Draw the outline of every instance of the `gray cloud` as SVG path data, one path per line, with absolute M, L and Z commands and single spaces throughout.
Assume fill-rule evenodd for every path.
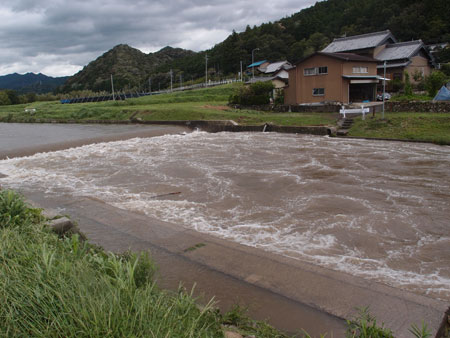
M 82 68 L 86 64 L 117 44 L 126 43 L 145 52 L 153 52 L 167 45 L 199 51 L 207 49 L 222 41 L 234 30 L 243 31 L 247 24 L 251 26 L 279 19 L 314 4 L 316 0 L 263 0 L 256 2 L 249 0 L 230 0 L 226 1 L 202 0 L 138 0 L 131 2 L 123 0 L 16 0 L 0 4 L 0 43 L 3 47 L 0 51 L 0 75 L 12 73 L 39 72 L 54 76 L 70 75 Z

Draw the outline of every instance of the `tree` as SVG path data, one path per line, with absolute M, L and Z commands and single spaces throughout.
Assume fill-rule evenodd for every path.
M 311 35 L 307 41 L 308 46 L 312 48 L 315 52 L 322 50 L 329 42 L 329 39 L 323 34 L 319 32 L 316 32 Z
M 425 79 L 425 87 L 430 97 L 434 97 L 439 89 L 446 83 L 448 79 L 446 75 L 443 72 L 439 71 L 435 71 Z
M 4 91 L 0 91 L 0 105 L 10 105 L 11 103 L 11 102 L 6 92 Z

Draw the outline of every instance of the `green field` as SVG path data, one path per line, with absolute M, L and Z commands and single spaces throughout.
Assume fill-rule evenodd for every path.
M 15 122 L 35 122 L 40 119 L 65 121 L 74 120 L 85 122 L 92 120 L 128 120 L 132 117 L 148 121 L 202 120 L 234 120 L 240 124 L 245 125 L 271 123 L 278 125 L 293 125 L 297 126 L 314 125 L 333 125 L 337 122 L 335 115 L 328 113 L 276 113 L 234 109 L 227 106 L 228 98 L 239 84 L 235 84 L 204 89 L 149 96 L 123 101 L 109 101 L 96 103 L 62 104 L 58 102 L 36 102 L 32 104 L 22 105 L 0 106 L 0 121 Z M 25 108 L 36 108 L 36 113 L 32 115 L 25 112 Z
M 450 113 L 409 113 L 385 113 L 385 119 L 381 119 L 379 115 L 375 118 L 366 118 L 366 120 L 362 120 L 361 117 L 355 119 L 355 123 L 351 128 L 348 135 L 360 137 L 394 139 L 424 141 L 439 144 L 445 144 L 450 145 Z

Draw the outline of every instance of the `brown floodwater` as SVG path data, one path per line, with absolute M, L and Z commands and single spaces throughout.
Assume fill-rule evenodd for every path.
M 173 135 L 94 144 L 75 148 L 0 161 L 0 185 L 31 192 L 41 192 L 49 196 L 90 196 L 116 207 L 141 213 L 191 229 L 307 262 L 438 299 L 450 300 L 450 170 L 450 147 L 426 144 L 342 139 L 314 136 L 268 133 L 216 133 L 193 132 L 185 135 Z

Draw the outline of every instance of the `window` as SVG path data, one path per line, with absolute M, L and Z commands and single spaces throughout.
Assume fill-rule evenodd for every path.
M 313 96 L 324 96 L 325 92 L 325 89 L 323 88 L 314 88 L 313 91 Z
M 368 67 L 363 67 L 359 66 L 361 67 L 353 67 L 353 73 L 368 73 Z
M 304 68 L 304 76 L 321 75 L 328 74 L 328 67 L 326 66 L 320 66 L 322 67 Z
M 304 71 L 304 75 L 307 76 L 316 75 L 316 68 L 305 68 Z
M 321 66 L 323 67 L 318 67 L 318 74 L 327 74 L 328 72 L 327 66 Z

